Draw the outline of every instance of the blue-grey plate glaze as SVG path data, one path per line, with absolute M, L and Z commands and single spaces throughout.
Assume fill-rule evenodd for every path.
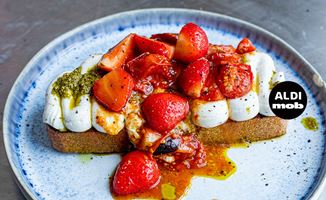
M 68 154 L 60 153 L 52 149 L 42 120 L 45 92 L 51 80 L 62 72 L 76 67 L 91 54 L 105 52 L 124 37 L 131 32 L 149 36 L 153 33 L 168 32 L 178 32 L 183 24 L 192 21 L 204 28 L 208 35 L 210 42 L 236 45 L 242 37 L 249 37 L 260 51 L 266 52 L 273 57 L 278 70 L 285 71 L 286 79 L 297 82 L 303 86 L 307 92 L 308 98 L 308 106 L 303 115 L 289 123 L 287 134 L 281 138 L 253 144 L 248 148 L 236 148 L 229 150 L 228 155 L 237 164 L 237 171 L 228 179 L 224 181 L 198 177 L 193 179 L 191 187 L 184 199 L 300 199 L 317 198 L 325 184 L 324 178 L 325 172 L 325 112 L 326 92 L 324 83 L 312 66 L 291 47 L 274 35 L 254 25 L 227 16 L 201 11 L 178 9 L 149 9 L 128 12 L 112 15 L 83 25 L 57 38 L 42 49 L 26 66 L 16 81 L 9 95 L 4 112 L 3 129 L 4 139 L 7 155 L 13 171 L 21 187 L 28 198 L 39 199 L 112 199 L 109 190 L 108 181 L 120 159 L 119 155 L 104 156 Z M 303 127 L 299 120 L 306 116 L 312 116 L 318 120 L 320 127 L 318 131 L 309 131 Z

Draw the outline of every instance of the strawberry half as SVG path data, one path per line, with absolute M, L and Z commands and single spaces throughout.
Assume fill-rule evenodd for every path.
M 134 57 L 134 46 L 135 48 L 134 41 L 134 34 L 130 34 L 120 42 L 114 47 L 104 54 L 98 65 L 98 67 L 106 71 L 112 71 L 113 69 L 120 68 L 124 63 L 128 61 Z
M 179 34 L 177 41 L 174 58 L 183 62 L 188 63 L 194 62 L 196 60 L 206 55 L 208 50 L 209 45 L 207 36 L 203 29 L 202 29 L 197 25 L 193 23 L 188 23 L 182 28 Z
M 129 98 L 131 94 L 132 90 L 134 86 L 133 78 L 126 72 L 123 69 L 119 68 L 112 71 L 101 78 L 94 83 L 93 90 L 94 95 L 96 98 L 98 100 L 107 107 L 112 110 L 116 112 L 118 112 L 122 110 Z
M 172 59 L 174 51 L 174 46 L 168 44 L 155 40 L 140 36 L 136 35 L 135 36 L 135 42 L 137 47 L 141 53 L 143 53 L 148 52 L 152 54 L 157 54 L 162 55 L 166 57 L 170 60 Z
M 177 95 L 170 93 L 159 93 L 157 94 L 152 94 L 146 98 L 142 104 L 142 110 L 147 123 L 149 127 L 161 133 L 167 132 L 174 128 L 175 126 L 187 116 L 189 109 L 189 105 L 187 100 Z
M 201 91 L 206 81 L 209 72 L 210 66 L 210 65 L 209 61 L 205 58 L 201 58 L 190 64 L 186 67 L 180 75 L 179 82 L 180 87 L 181 87 L 185 94 L 191 97 L 197 98 L 201 96 Z
M 146 191 L 155 187 L 159 183 L 160 179 L 160 172 L 157 164 L 155 160 L 153 159 L 151 154 L 145 152 L 139 151 L 133 151 L 124 156 L 118 166 L 113 179 L 112 186 L 113 192 L 119 195 L 125 195 L 140 192 Z

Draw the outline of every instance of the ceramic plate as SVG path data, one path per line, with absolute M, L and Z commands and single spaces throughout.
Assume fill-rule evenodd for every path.
M 201 25 L 208 35 L 210 42 L 236 45 L 242 37 L 249 37 L 260 51 L 265 52 L 272 56 L 278 70 L 285 72 L 286 79 L 297 82 L 306 89 L 308 97 L 308 106 L 304 113 L 298 118 L 290 122 L 285 136 L 278 139 L 252 144 L 249 148 L 233 148 L 228 151 L 228 156 L 237 164 L 237 170 L 231 177 L 224 181 L 198 177 L 192 180 L 192 185 L 184 199 L 302 199 L 317 198 L 321 191 L 325 174 L 325 126 L 326 92 L 323 81 L 311 65 L 292 48 L 282 40 L 270 33 L 258 27 L 243 21 L 219 14 L 193 10 L 173 9 L 147 9 L 116 14 L 83 25 L 57 38 L 42 49 L 27 65 L 21 73 L 10 92 L 5 108 L 3 124 L 4 139 L 7 155 L 14 173 L 21 187 L 28 198 L 37 199 L 112 199 L 108 187 L 108 180 L 120 160 L 119 154 L 104 156 L 68 154 L 60 153 L 52 149 L 42 119 L 45 93 L 50 81 L 64 71 L 74 69 L 91 54 L 98 53 L 103 53 L 131 32 L 149 36 L 153 33 L 170 32 L 178 32 L 184 24 L 191 21 Z M 302 117 L 310 116 L 316 118 L 320 127 L 318 131 L 307 131 L 300 122 Z

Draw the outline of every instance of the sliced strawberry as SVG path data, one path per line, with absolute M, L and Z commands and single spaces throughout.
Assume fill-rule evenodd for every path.
M 136 35 L 135 36 L 135 42 L 137 47 L 141 53 L 149 52 L 149 53 L 153 54 L 157 54 L 165 56 L 170 60 L 172 59 L 174 51 L 174 46 L 168 44 L 155 40 L 140 36 Z
M 160 181 L 160 172 L 157 164 L 155 160 L 153 159 L 151 154 L 145 152 L 139 151 L 133 151 L 124 156 L 118 166 L 113 179 L 112 186 L 113 192 L 119 195 L 125 195 L 149 190 L 155 187 Z
M 240 97 L 246 94 L 252 89 L 253 81 L 253 75 L 250 66 L 245 64 L 239 63 L 237 64 L 230 64 L 221 66 L 217 79 L 218 86 L 221 91 L 223 95 L 231 99 Z
M 209 44 L 208 52 L 207 54 L 209 55 L 215 53 L 235 53 L 236 51 L 236 49 L 231 45 L 219 45 Z
M 209 73 L 204 86 L 201 91 L 201 95 L 199 99 L 201 99 L 207 101 L 216 101 L 221 100 L 225 98 L 219 89 L 218 86 L 216 78 L 218 73 L 217 66 L 211 66 Z
M 122 110 L 129 98 L 131 94 L 132 90 L 134 86 L 133 79 L 129 74 L 122 69 L 120 68 L 119 68 L 112 71 L 101 78 L 94 83 L 93 90 L 94 95 L 96 98 L 98 100 L 107 107 L 112 110 L 117 112 Z
M 238 63 L 242 62 L 242 56 L 240 54 L 234 53 L 214 53 L 207 57 L 211 61 L 216 65 L 223 65 L 227 64 Z
M 179 66 L 171 64 L 166 57 L 158 54 L 151 54 L 147 52 L 128 62 L 125 66 L 125 70 L 129 72 L 133 76 L 135 80 L 135 90 L 142 92 L 147 95 L 151 93 L 153 89 L 158 87 L 163 88 L 167 88 L 175 82 L 177 77 L 180 72 Z
M 98 67 L 106 71 L 112 71 L 113 69 L 120 68 L 124 63 L 128 61 L 134 57 L 134 46 L 135 48 L 134 39 L 134 34 L 130 34 L 125 38 L 121 41 L 114 47 L 104 54 L 102 58 L 98 64 Z
M 200 28 L 200 27 L 193 23 L 188 23 L 182 28 L 179 34 L 177 41 L 174 58 L 183 62 L 188 63 L 194 62 L 196 60 L 206 55 L 207 53 L 209 44 L 208 43 L 208 39 L 206 34 L 203 29 Z
M 149 38 L 153 39 L 163 42 L 174 45 L 176 45 L 177 40 L 178 36 L 178 34 L 170 33 L 162 33 L 160 34 L 155 34 L 151 35 L 151 37 Z
M 179 84 L 182 89 L 186 95 L 196 98 L 200 97 L 201 93 L 201 91 L 206 81 L 210 67 L 210 65 L 209 61 L 205 58 L 201 58 L 190 64 L 184 69 L 179 78 Z
M 243 38 L 240 42 L 237 47 L 236 52 L 240 54 L 248 53 L 256 50 L 255 46 L 252 43 L 248 38 Z
M 159 93 L 157 94 L 152 94 L 146 98 L 142 104 L 142 110 L 147 123 L 149 127 L 161 133 L 169 131 L 172 129 L 181 121 L 186 117 L 189 110 L 189 105 L 187 100 L 177 95 L 170 93 Z

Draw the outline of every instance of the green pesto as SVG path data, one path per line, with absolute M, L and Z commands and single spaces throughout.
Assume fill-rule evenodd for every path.
M 78 97 L 84 94 L 90 94 L 91 91 L 95 81 L 101 78 L 97 70 L 93 69 L 91 70 L 90 70 L 86 73 L 82 75 L 78 83 Z
M 304 117 L 306 118 L 302 118 L 301 122 L 305 128 L 309 130 L 316 131 L 319 129 L 319 125 L 317 120 L 313 117 Z
M 75 102 L 78 102 L 79 97 L 85 94 L 89 94 L 90 93 L 95 81 L 96 80 L 100 78 L 100 76 L 97 70 L 96 69 L 92 69 L 87 72 L 84 74 L 81 73 L 82 69 L 83 68 L 79 67 L 69 73 L 66 73 L 59 78 L 57 80 L 53 85 L 52 94 L 57 95 L 64 98 L 67 98 L 72 96 L 75 100 Z M 77 104 L 79 103 L 75 103 L 75 105 Z

